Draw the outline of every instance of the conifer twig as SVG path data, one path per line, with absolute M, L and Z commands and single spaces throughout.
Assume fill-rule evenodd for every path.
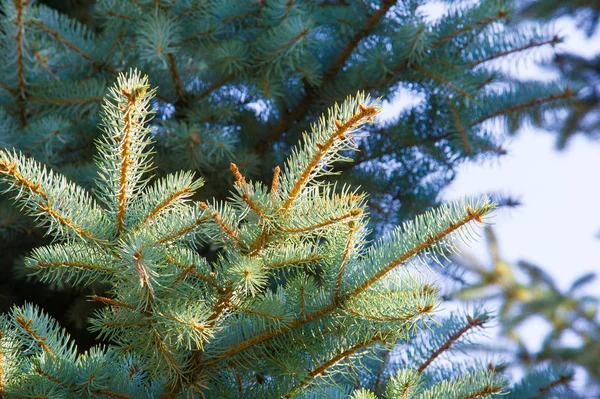
M 472 30 L 478 27 L 485 26 L 499 19 L 506 17 L 507 13 L 504 9 L 500 9 L 496 14 L 484 19 L 463 27 L 439 39 L 434 43 L 432 44 L 431 49 L 435 48 L 449 40 L 450 40 L 464 33 Z
M 447 227 L 441 231 L 415 246 L 410 250 L 386 265 L 365 282 L 350 293 L 348 297 L 353 298 L 359 295 L 389 272 L 399 265 L 403 263 L 425 249 L 429 247 L 473 220 L 482 221 L 481 217 L 486 213 L 481 209 L 473 210 L 468 207 L 467 214 L 462 219 L 455 223 L 452 223 Z
M 460 117 L 450 98 L 446 98 L 450 109 L 459 131 L 462 142 L 465 148 L 465 153 L 470 154 L 471 152 L 471 147 L 464 127 L 460 119 Z
M 22 315 L 16 315 L 15 320 L 19 326 L 29 334 L 36 342 L 39 347 L 40 347 L 54 359 L 56 359 L 56 354 L 52 350 L 46 343 L 46 337 L 42 337 L 31 327 L 32 321 L 30 320 L 26 320 Z
M 310 374 L 285 395 L 281 398 L 289 399 L 293 398 L 299 391 L 311 384 L 314 379 L 322 375 L 331 367 L 362 349 L 378 341 L 384 340 L 386 338 L 376 333 L 373 337 L 364 342 L 355 345 L 341 352 L 322 363 L 316 366 L 308 372 Z
M 338 271 L 334 292 L 334 300 L 336 300 L 339 296 L 344 274 L 351 250 L 353 246 L 354 242 L 353 240 L 356 229 L 356 226 L 353 222 L 349 231 L 341 261 Z
M 339 309 L 347 301 L 356 297 L 380 279 L 395 267 L 405 262 L 412 257 L 471 221 L 480 219 L 486 213 L 481 209 L 473 210 L 469 208 L 466 216 L 456 223 L 452 224 L 437 234 L 418 244 L 393 261 L 388 264 L 382 269 L 360 286 L 342 297 L 338 300 L 308 314 L 303 318 L 282 326 L 277 331 L 266 331 L 252 337 L 247 338 L 233 345 L 219 354 L 219 356 L 208 360 L 203 364 L 206 366 L 220 362 L 220 361 L 268 340 L 272 339 L 327 315 Z M 424 307 L 420 310 L 426 313 L 432 310 L 430 307 Z
M 185 95 L 185 90 L 182 83 L 179 73 L 176 60 L 174 55 L 171 51 L 167 55 L 170 74 L 175 87 L 176 97 L 175 106 L 182 106 L 186 104 Z
M 129 183 L 128 176 L 129 167 L 135 162 L 131 160 L 130 148 L 133 138 L 133 130 L 139 122 L 135 120 L 133 113 L 137 103 L 140 98 L 146 91 L 134 89 L 132 93 L 123 87 L 120 92 L 126 97 L 127 101 L 124 111 L 123 119 L 123 126 L 122 137 L 119 138 L 120 156 L 120 163 L 119 182 L 118 195 L 117 230 L 120 232 L 124 230 L 124 224 L 128 201 L 127 192 Z
M 494 59 L 500 58 L 510 54 L 527 50 L 531 48 L 543 46 L 547 44 L 556 45 L 561 40 L 559 36 L 555 35 L 553 38 L 538 42 L 533 40 L 529 43 L 525 45 L 492 54 L 488 56 L 478 60 L 476 60 L 466 65 L 468 68 L 472 68 L 483 63 L 490 61 Z
M 17 12 L 15 24 L 17 27 L 16 40 L 17 46 L 16 50 L 17 56 L 16 58 L 17 70 L 18 90 L 16 92 L 16 100 L 19 111 L 19 117 L 21 124 L 23 127 L 27 126 L 26 105 L 26 93 L 25 89 L 26 85 L 24 75 L 25 71 L 24 60 L 24 31 L 23 10 L 24 5 L 22 0 L 13 0 L 14 5 Z
M 343 123 L 336 121 L 336 130 L 332 132 L 327 141 L 319 146 L 317 151 L 313 156 L 290 191 L 286 200 L 280 209 L 281 213 L 286 213 L 298 195 L 309 179 L 313 170 L 325 156 L 336 142 L 344 138 L 348 130 L 365 118 L 371 118 L 378 112 L 376 108 L 360 105 L 360 111 Z
M 550 382 L 544 386 L 538 389 L 538 393 L 534 396 L 530 398 L 532 399 L 540 399 L 545 396 L 544 395 L 544 394 L 561 385 L 567 385 L 571 379 L 571 377 L 565 374 L 561 374 L 558 378 Z
M 562 93 L 549 95 L 549 96 L 539 98 L 535 98 L 529 101 L 519 104 L 515 104 L 487 115 L 482 116 L 470 125 L 473 126 L 480 124 L 487 120 L 516 111 L 550 102 L 562 99 L 572 98 L 576 94 L 570 87 L 566 87 Z
M 460 329 L 453 334 L 449 336 L 447 340 L 438 349 L 431 353 L 429 357 L 418 367 L 417 372 L 420 374 L 438 357 L 444 352 L 448 350 L 460 337 L 473 328 L 476 327 L 482 326 L 485 320 L 478 317 L 474 318 L 467 316 L 468 323 Z
M 500 393 L 503 387 L 500 385 L 486 385 L 478 391 L 472 393 L 465 396 L 460 397 L 459 399 L 474 399 L 479 398 L 485 395 L 488 395 Z
M 443 84 L 465 97 L 470 98 L 469 94 L 452 83 L 444 78 L 432 72 L 417 64 L 412 64 L 411 67 L 422 73 L 427 76 Z
M 371 32 L 388 11 L 396 2 L 396 0 L 383 0 L 378 10 L 371 15 L 360 29 L 354 33 L 350 39 L 337 55 L 324 73 L 322 80 L 325 82 L 332 80 L 338 73 L 341 68 L 346 64 L 347 60 L 355 49 L 361 40 L 371 33 Z M 317 88 L 305 85 L 305 95 L 288 114 L 283 117 L 271 130 L 268 137 L 258 142 L 254 149 L 257 153 L 264 153 L 268 148 L 269 144 L 276 141 L 297 121 L 304 117 L 308 112 L 316 96 L 315 93 Z

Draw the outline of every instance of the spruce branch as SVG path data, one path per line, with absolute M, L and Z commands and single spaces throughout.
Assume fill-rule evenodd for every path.
M 104 242 L 109 234 L 109 228 L 102 210 L 98 207 L 93 199 L 80 187 L 66 180 L 63 176 L 59 176 L 33 160 L 27 159 L 20 153 L 0 150 L 0 172 L 2 180 L 8 183 L 9 187 L 6 191 L 15 193 L 17 201 L 21 203 L 26 212 L 37 217 L 41 225 L 47 225 L 49 232 L 69 232 L 86 239 L 97 242 Z M 64 199 L 65 195 L 72 199 L 72 203 L 66 205 Z
M 571 380 L 573 377 L 566 374 L 561 374 L 558 378 L 550 382 L 544 386 L 539 388 L 537 394 L 531 397 L 531 399 L 540 399 L 544 397 L 545 393 L 549 392 L 555 388 L 562 385 L 566 386 Z
M 468 138 L 464 125 L 461 121 L 460 116 L 457 111 L 450 98 L 447 98 L 448 104 L 455 122 L 459 131 L 461 140 L 464 146 L 466 154 L 470 154 L 472 150 Z
M 429 357 L 418 367 L 417 372 L 421 373 L 438 357 L 444 352 L 448 350 L 455 342 L 459 340 L 461 336 L 468 332 L 470 330 L 476 327 L 481 327 L 486 320 L 484 316 L 472 318 L 471 316 L 467 316 L 468 323 L 460 329 L 453 334 L 451 334 L 445 342 L 441 346 L 431 353 Z
M 287 212 L 300 193 L 304 186 L 310 181 L 320 176 L 326 172 L 325 167 L 339 159 L 344 160 L 344 158 L 338 158 L 336 153 L 345 149 L 355 149 L 356 145 L 352 137 L 353 131 L 377 114 L 381 109 L 377 106 L 368 105 L 370 99 L 360 96 L 355 100 L 348 100 L 339 108 L 329 115 L 328 120 L 322 117 L 314 128 L 317 133 L 309 138 L 306 134 L 304 139 L 307 144 L 303 153 L 293 154 L 288 161 L 280 187 L 287 192 L 287 198 L 281 208 L 281 212 Z M 301 157 L 305 159 L 310 155 L 310 161 L 299 162 Z M 300 177 L 294 180 L 290 174 L 296 174 Z
M 464 33 L 470 32 L 478 28 L 487 26 L 494 22 L 507 16 L 506 10 L 501 9 L 493 15 L 483 19 L 476 21 L 442 37 L 432 44 L 431 49 L 435 48 L 443 44 L 448 41 L 453 39 L 459 36 Z
M 383 0 L 379 9 L 368 18 L 360 29 L 354 33 L 350 39 L 333 60 L 323 75 L 322 81 L 328 81 L 334 78 L 345 64 L 361 40 L 362 40 L 371 33 L 388 11 L 396 2 L 395 0 Z M 261 141 L 255 146 L 254 150 L 259 153 L 264 153 L 268 148 L 268 144 L 276 141 L 297 121 L 303 118 L 309 111 L 310 107 L 315 100 L 315 88 L 306 85 L 306 93 L 293 109 L 280 120 L 278 124 L 274 126 L 270 132 L 268 137 Z
M 23 15 L 23 9 L 26 3 L 22 0 L 14 0 L 13 4 L 16 10 L 16 15 L 15 24 L 17 28 L 16 40 L 17 68 L 18 87 L 15 93 L 16 97 L 17 105 L 19 109 L 19 117 L 21 126 L 27 126 L 26 90 L 24 56 L 25 51 L 24 46 L 24 37 L 25 23 Z
M 466 98 L 472 97 L 465 91 L 443 77 L 417 64 L 413 64 L 409 66 L 434 80 L 439 82 Z
M 288 159 L 282 171 L 276 167 L 270 186 L 249 180 L 233 162 L 234 190 L 228 201 L 193 201 L 193 195 L 203 184 L 190 173 L 173 173 L 151 184 L 148 173 L 152 168 L 148 149 L 151 139 L 147 124 L 153 92 L 136 70 L 120 76 L 104 107 L 104 137 L 98 141 L 98 196 L 105 206 L 100 209 L 86 191 L 18 153 L 0 152 L 0 172 L 28 211 L 51 220 L 53 234 L 58 242 L 35 250 L 26 262 L 45 280 L 83 285 L 96 281 L 111 285 L 109 294 L 91 296 L 94 301 L 105 305 L 91 318 L 92 328 L 109 347 L 77 355 L 65 334 L 52 319 L 38 316 L 34 307 L 16 311 L 12 318 L 0 318 L 0 332 L 8 319 L 28 362 L 54 358 L 63 369 L 48 362 L 38 370 L 26 370 L 23 377 L 5 379 L 31 397 L 36 380 L 60 390 L 64 396 L 152 397 L 252 395 L 256 397 L 290 397 L 333 389 L 332 384 L 342 381 L 348 367 L 360 375 L 365 369 L 357 366 L 376 345 L 394 346 L 397 341 L 409 341 L 437 308 L 438 296 L 430 285 L 406 277 L 400 267 L 425 258 L 436 260 L 456 248 L 455 239 L 468 240 L 471 222 L 480 222 L 494 206 L 488 201 L 456 203 L 430 212 L 370 245 L 365 196 L 345 186 L 341 188 L 321 177 L 331 175 L 335 162 L 351 160 L 346 155 L 358 148 L 357 140 L 363 136 L 359 128 L 379 112 L 379 106 L 361 93 L 337 106 L 319 120 Z M 494 385 L 489 374 L 466 373 L 463 379 L 439 378 L 427 386 L 436 395 L 451 388 L 458 398 L 479 393 L 484 396 Z M 210 261 L 195 251 L 201 240 L 221 247 L 216 260 Z M 417 375 L 461 336 L 455 334 L 415 370 Z M 97 241 L 77 230 L 78 226 L 101 239 Z M 7 351 L 2 336 L 0 356 Z M 139 364 L 129 371 L 133 358 Z M 379 371 L 380 385 L 386 371 Z
M 289 392 L 282 397 L 286 399 L 292 399 L 297 393 L 310 384 L 311 384 L 314 379 L 326 373 L 329 368 L 359 351 L 362 350 L 376 342 L 385 340 L 385 337 L 376 334 L 368 340 L 357 344 L 337 354 L 326 361 L 316 366 L 311 370 L 306 378 L 302 380 Z
M 151 112 L 149 108 L 149 103 L 154 91 L 149 89 L 146 77 L 142 78 L 137 71 L 132 71 L 129 76 L 120 75 L 118 89 L 112 88 L 103 108 L 104 114 L 104 127 L 106 134 L 100 144 L 99 150 L 102 158 L 98 158 L 98 165 L 103 183 L 100 187 L 100 197 L 108 207 L 110 212 L 115 215 L 117 232 L 125 231 L 128 203 L 134 200 L 145 185 L 142 176 L 149 168 L 148 153 L 143 151 L 150 143 L 149 130 L 145 125 Z
M 495 117 L 509 114 L 510 113 L 528 108 L 563 99 L 568 99 L 574 97 L 577 93 L 569 87 L 566 87 L 562 93 L 554 94 L 549 95 L 544 97 L 532 99 L 532 100 L 519 104 L 515 104 L 483 116 L 471 123 L 471 126 L 475 126 Z
M 473 68 L 481 64 L 492 60 L 501 58 L 511 54 L 520 52 L 525 51 L 532 48 L 539 47 L 549 44 L 554 47 L 557 44 L 563 39 L 556 35 L 551 38 L 546 40 L 538 41 L 532 39 L 529 43 L 524 45 L 502 51 L 495 53 L 483 58 L 473 61 L 466 66 L 469 68 Z

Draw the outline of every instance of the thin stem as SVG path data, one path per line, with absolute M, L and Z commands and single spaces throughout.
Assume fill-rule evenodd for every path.
M 487 115 L 483 116 L 470 125 L 473 126 L 484 122 L 485 121 L 501 115 L 504 115 L 516 111 L 557 100 L 570 98 L 574 96 L 575 92 L 567 86 L 563 93 L 549 95 L 549 96 L 538 98 L 536 98 L 524 103 L 512 105 L 503 109 L 497 111 Z
M 544 394 L 561 385 L 567 385 L 571 378 L 570 376 L 563 374 L 561 374 L 559 378 L 538 389 L 538 394 L 537 394 L 530 399 L 541 399 L 544 395 Z
M 417 70 L 427 76 L 443 84 L 465 97 L 470 98 L 469 94 L 452 83 L 440 76 L 426 69 L 421 66 L 416 64 L 412 64 L 411 67 Z
M 310 370 L 309 375 L 286 394 L 283 398 L 288 399 L 293 397 L 301 390 L 312 383 L 315 378 L 323 374 L 331 367 L 360 350 L 384 338 L 378 334 L 366 341 L 353 346 L 341 352 Z
M 362 120 L 374 116 L 377 112 L 376 108 L 371 107 L 360 106 L 360 111 L 351 117 L 344 123 L 336 123 L 336 130 L 332 133 L 327 141 L 318 147 L 318 151 L 313 156 L 290 191 L 287 199 L 279 211 L 285 214 L 299 194 L 301 190 L 308 181 L 314 169 L 325 156 L 333 145 L 338 141 L 344 138 L 347 131 L 351 129 L 355 125 Z
M 14 5 L 17 12 L 15 24 L 17 26 L 16 41 L 17 45 L 16 54 L 18 89 L 16 93 L 17 98 L 16 99 L 17 105 L 19 109 L 19 116 L 20 122 L 23 127 L 27 126 L 26 96 L 26 92 L 25 90 L 26 86 L 24 74 L 25 73 L 24 60 L 24 32 L 23 9 L 23 0 L 13 0 Z
M 355 49 L 360 41 L 370 33 L 396 1 L 394 0 L 383 0 L 380 8 L 367 19 L 362 27 L 357 31 L 354 34 L 333 60 L 323 75 L 322 81 L 325 82 L 331 81 L 338 73 L 346 63 L 348 59 Z M 294 108 L 273 127 L 267 138 L 261 141 L 255 146 L 254 150 L 259 153 L 265 152 L 271 144 L 278 140 L 295 122 L 306 116 L 315 98 L 316 87 L 307 86 L 304 97 L 300 100 Z
M 16 315 L 16 320 L 17 324 L 27 332 L 36 341 L 38 346 L 42 348 L 44 352 L 48 353 L 54 359 L 56 359 L 56 355 L 46 343 L 46 337 L 41 337 L 32 327 L 31 329 L 32 320 L 25 320 L 25 318 L 20 315 Z
M 452 103 L 451 99 L 447 98 L 448 104 L 460 134 L 461 140 L 465 148 L 466 153 L 469 154 L 471 153 L 471 147 L 464 127 L 460 119 L 460 117 L 456 109 Z
M 476 60 L 466 65 L 468 68 L 472 68 L 478 65 L 491 60 L 503 57 L 510 54 L 527 50 L 528 49 L 536 47 L 540 47 L 547 44 L 551 44 L 553 46 L 558 43 L 560 39 L 557 35 L 552 38 L 544 41 L 538 42 L 532 40 L 531 42 L 525 45 L 499 52 L 488 56 L 482 59 Z
M 423 372 L 433 361 L 443 353 L 449 349 L 460 337 L 473 328 L 476 327 L 483 326 L 484 320 L 477 318 L 474 319 L 469 316 L 467 317 L 468 323 L 456 332 L 448 337 L 448 339 L 436 350 L 421 364 L 417 370 L 419 374 Z

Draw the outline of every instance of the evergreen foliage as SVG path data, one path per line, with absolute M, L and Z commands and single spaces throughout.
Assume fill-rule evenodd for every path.
M 498 69 L 496 63 L 552 46 L 561 39 L 542 27 L 534 31 L 513 31 L 506 25 L 515 14 L 515 4 L 508 0 L 462 1 L 443 4 L 448 10 L 438 19 L 426 17 L 431 1 L 419 0 L 267 0 L 96 0 L 1 0 L 0 5 L 0 77 L 0 146 L 20 150 L 89 189 L 93 189 L 96 172 L 94 142 L 100 135 L 98 114 L 103 97 L 120 72 L 136 67 L 147 72 L 152 85 L 159 88 L 154 103 L 158 115 L 153 121 L 158 176 L 183 169 L 192 170 L 210 179 L 201 197 L 227 199 L 232 181 L 227 169 L 230 162 L 235 162 L 249 178 L 268 184 L 271 172 L 326 107 L 362 90 L 387 101 L 419 98 L 421 102 L 388 121 L 363 127 L 371 138 L 358 140 L 359 151 L 352 162 L 343 164 L 343 174 L 328 177 L 339 181 L 338 188 L 351 183 L 368 191 L 372 228 L 379 234 L 439 203 L 439 193 L 453 178 L 458 164 L 504 155 L 502 132 L 491 122 L 566 107 L 576 92 L 561 82 L 537 85 L 521 85 Z M 33 299 L 31 292 L 44 292 L 21 281 L 23 256 L 33 247 L 45 244 L 40 232 L 8 204 L 0 203 L 0 231 L 5 250 L 0 272 L 1 308 Z M 47 309 L 57 316 L 68 307 L 70 292 L 62 292 Z
M 495 61 L 556 44 L 561 39 L 544 29 L 521 31 L 504 28 L 514 9 L 508 1 L 454 2 L 438 21 L 426 17 L 427 2 L 414 0 L 350 1 L 227 0 L 129 1 L 99 0 L 94 6 L 89 27 L 34 1 L 2 0 L 0 56 L 5 59 L 0 80 L 0 103 L 6 112 L 0 114 L 1 142 L 15 147 L 87 185 L 95 172 L 89 162 L 94 150 L 98 110 L 108 85 L 119 72 L 135 67 L 148 72 L 150 82 L 158 87 L 156 129 L 159 173 L 191 168 L 216 178 L 209 189 L 218 199 L 226 198 L 230 179 L 224 172 L 231 160 L 244 167 L 245 173 L 266 183 L 270 177 L 263 172 L 283 162 L 283 157 L 324 108 L 362 90 L 391 101 L 400 90 L 423 100 L 417 107 L 388 122 L 367 127 L 371 140 L 358 142 L 360 151 L 353 164 L 346 164 L 343 183 L 359 183 L 371 192 L 375 220 L 398 223 L 437 203 L 438 193 L 453 177 L 455 167 L 461 162 L 503 154 L 501 135 L 492 132 L 487 121 L 518 114 L 565 107 L 576 92 L 563 84 L 519 85 L 495 67 Z
M 346 159 L 340 152 L 356 149 L 361 127 L 379 113 L 379 106 L 361 93 L 323 115 L 288 158 L 282 170 L 277 168 L 270 186 L 247 180 L 233 163 L 231 169 L 236 180 L 229 201 L 198 202 L 190 197 L 203 183 L 187 173 L 174 174 L 152 183 L 149 173 L 153 165 L 147 153 L 152 137 L 148 124 L 152 94 L 146 79 L 135 72 L 121 76 L 103 105 L 103 138 L 99 142 L 97 190 L 94 195 L 17 151 L 0 151 L 0 172 L 14 198 L 54 239 L 52 244 L 35 249 L 25 263 L 45 281 L 64 281 L 80 285 L 99 280 L 111 285 L 110 297 L 94 295 L 93 299 L 106 305 L 91 320 L 92 328 L 106 343 L 79 355 L 68 334 L 34 305 L 16 306 L 0 319 L 0 394 L 4 397 L 82 398 L 207 397 L 277 398 L 307 397 L 396 397 L 447 398 L 486 398 L 502 392 L 507 384 L 495 367 L 460 366 L 446 367 L 441 361 L 451 347 L 490 319 L 485 312 L 451 316 L 436 327 L 431 316 L 439 304 L 437 290 L 411 271 L 410 264 L 425 258 L 437 260 L 456 250 L 455 241 L 468 239 L 472 223 L 481 221 L 494 206 L 487 199 L 444 206 L 420 216 L 372 244 L 367 241 L 368 225 L 364 195 L 347 188 L 335 190 L 334 183 L 320 177 L 331 173 L 332 162 Z M 542 398 L 556 385 L 547 372 L 522 386 Z M 221 247 L 218 260 L 210 262 L 193 250 L 207 240 Z

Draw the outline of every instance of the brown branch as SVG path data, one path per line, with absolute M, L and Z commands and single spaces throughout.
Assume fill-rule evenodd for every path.
M 481 123 L 489 119 L 512 112 L 539 105 L 556 100 L 569 98 L 573 97 L 576 93 L 571 89 L 568 86 L 563 93 L 549 95 L 549 96 L 534 99 L 527 102 L 510 106 L 487 115 L 483 116 L 470 125 L 473 126 Z
M 499 19 L 506 17 L 507 13 L 504 9 L 500 9 L 496 14 L 485 19 L 464 27 L 441 38 L 434 43 L 431 47 L 432 49 L 437 47 L 447 41 L 456 37 L 465 32 L 470 31 L 478 27 L 487 25 Z
M 322 258 L 319 254 L 315 253 L 308 257 L 297 259 L 285 261 L 280 262 L 268 265 L 265 265 L 264 268 L 271 269 L 277 268 L 285 266 L 293 265 L 311 262 L 314 262 L 322 259 Z
M 322 82 L 330 82 L 338 73 L 344 65 L 361 40 L 366 37 L 385 15 L 396 1 L 394 0 L 383 0 L 380 8 L 367 19 L 362 27 L 357 31 L 354 34 L 333 60 L 323 75 Z M 255 145 L 254 152 L 263 153 L 268 149 L 270 144 L 275 142 L 297 121 L 306 116 L 315 98 L 316 87 L 307 86 L 304 96 L 293 109 L 274 126 L 266 138 Z
M 382 359 L 381 364 L 377 373 L 376 379 L 374 385 L 373 392 L 378 393 L 380 389 L 380 383 L 381 385 L 383 379 L 383 375 L 389 356 L 391 352 L 391 348 L 387 347 L 384 352 Z
M 137 309 L 133 306 L 123 302 L 113 299 L 96 295 L 93 295 L 91 298 L 95 301 L 101 302 L 109 305 L 128 309 L 132 310 L 136 310 Z
M 266 331 L 262 333 L 244 340 L 221 353 L 219 357 L 205 361 L 203 365 L 205 367 L 216 363 L 224 359 L 228 358 L 242 351 L 259 344 L 267 340 L 281 335 L 287 332 L 311 322 L 330 313 L 336 309 L 337 309 L 337 305 L 332 303 L 318 310 L 308 314 L 305 318 L 296 320 L 290 324 L 282 326 L 276 331 Z
M 177 14 L 176 19 L 178 19 L 185 15 L 192 10 L 198 6 L 201 2 L 200 0 L 195 0 L 187 7 L 183 9 Z
M 275 54 L 288 48 L 292 46 L 303 37 L 307 35 L 310 31 L 310 28 L 306 28 L 302 30 L 297 34 L 288 42 L 280 46 L 273 51 Z
M 328 369 L 344 359 L 352 355 L 358 351 L 374 343 L 383 339 L 383 337 L 377 334 L 370 339 L 362 343 L 353 346 L 343 351 L 309 371 L 309 375 L 285 395 L 283 398 L 290 399 L 296 395 L 299 391 L 312 383 L 315 378 L 325 373 L 327 369 Z
M 189 266 L 186 266 L 179 262 L 175 259 L 169 256 L 168 255 L 167 261 L 175 265 L 180 268 L 184 269 L 185 274 L 192 273 L 192 274 L 213 287 L 219 291 L 224 291 L 223 287 L 218 286 L 210 276 L 210 278 L 194 269 L 197 266 L 193 264 Z
M 272 196 L 278 195 L 277 194 L 279 190 L 279 177 L 281 170 L 279 166 L 276 166 L 274 170 L 273 180 L 272 181 L 271 188 L 271 192 Z
M 362 39 L 366 37 L 385 15 L 388 11 L 396 2 L 396 0 L 383 0 L 378 10 L 374 13 L 366 20 L 364 25 L 356 32 L 354 34 L 342 49 L 336 56 L 328 68 L 323 75 L 323 81 L 326 82 L 334 78 L 342 67 L 344 66 L 347 60 Z
M 469 316 L 467 316 L 468 323 L 453 334 L 449 336 L 447 340 L 436 350 L 420 365 L 417 371 L 420 374 L 438 357 L 444 352 L 448 350 L 460 337 L 473 328 L 476 327 L 482 326 L 485 320 L 478 318 L 478 317 L 474 319 Z
M 440 76 L 428 70 L 417 64 L 412 64 L 411 67 L 422 73 L 427 76 L 447 86 L 458 93 L 467 98 L 471 98 L 469 94 L 452 83 Z
M 41 369 L 39 365 L 36 365 L 32 368 L 34 368 L 35 372 L 50 381 L 76 394 L 77 394 L 76 390 L 69 384 L 45 372 Z
M 235 78 L 235 74 L 231 74 L 225 76 L 221 79 L 213 83 L 200 93 L 197 97 L 197 99 L 202 99 L 206 97 L 212 92 L 218 88 L 222 86 L 231 80 Z
M 23 127 L 27 126 L 26 96 L 26 92 L 25 90 L 26 86 L 24 74 L 25 73 L 23 48 L 24 46 L 24 32 L 23 9 L 23 0 L 13 0 L 14 5 L 17 12 L 15 24 L 17 27 L 16 39 L 17 45 L 16 51 L 17 55 L 16 59 L 17 69 L 18 89 L 16 93 L 17 98 L 16 99 L 17 105 L 19 109 L 19 117 L 22 128 Z
M 177 99 L 175 105 L 178 106 L 182 106 L 186 104 L 185 96 L 185 92 L 179 73 L 177 66 L 176 59 L 173 53 L 168 53 L 167 57 L 168 61 L 169 69 L 175 88 L 176 94 Z
M 350 299 L 359 295 L 393 269 L 399 265 L 405 262 L 409 259 L 455 231 L 464 225 L 474 220 L 480 221 L 485 212 L 481 209 L 468 211 L 472 208 L 468 208 L 467 215 L 456 223 L 451 223 L 446 228 L 434 235 L 429 236 L 426 240 L 414 247 L 386 265 L 374 275 L 349 294 Z
M 196 264 L 191 264 L 180 273 L 173 281 L 169 286 L 169 288 L 172 288 L 187 275 L 194 271 L 195 267 L 196 269 Z
M 433 311 L 433 306 L 431 305 L 421 306 L 423 305 L 417 305 L 417 309 L 418 311 L 413 314 L 408 315 L 394 316 L 379 316 L 362 313 L 348 307 L 343 308 L 345 311 L 358 317 L 367 319 L 372 320 L 378 322 L 396 322 L 401 321 L 405 322 L 421 314 L 425 313 L 429 313 Z
M 79 262 L 44 262 L 37 260 L 37 266 L 41 268 L 45 268 L 68 267 L 73 267 L 86 269 L 99 270 L 111 273 L 115 271 L 112 269 L 92 264 Z
M 559 378 L 538 389 L 539 393 L 532 397 L 530 398 L 533 399 L 541 399 L 545 393 L 549 392 L 550 391 L 556 387 L 561 385 L 565 385 L 566 386 L 570 380 L 570 376 L 563 374 L 561 374 Z
M 172 193 L 155 207 L 144 219 L 138 226 L 138 229 L 145 224 L 150 220 L 157 216 L 161 211 L 186 194 L 190 192 L 191 188 L 187 186 L 173 193 Z
M 351 117 L 344 123 L 336 123 L 336 129 L 330 136 L 327 141 L 319 146 L 317 151 L 312 158 L 292 188 L 287 199 L 280 210 L 284 214 L 290 207 L 310 177 L 311 174 L 314 169 L 325 156 L 331 147 L 339 140 L 343 139 L 348 131 L 350 129 L 356 124 L 363 119 L 372 117 L 377 113 L 377 109 L 372 107 L 366 107 L 360 104 L 360 111 Z
M 36 331 L 31 328 L 32 320 L 25 320 L 25 318 L 20 315 L 16 315 L 16 320 L 17 324 L 22 328 L 30 335 L 34 338 L 38 346 L 42 348 L 44 352 L 45 352 L 52 356 L 53 359 L 56 359 L 56 355 L 46 343 L 46 337 L 41 337 Z
M 103 389 L 95 389 L 91 391 L 95 393 L 97 393 L 95 394 L 110 396 L 115 398 L 124 399 L 135 399 L 131 396 L 126 394 L 116 392 L 111 390 Z
M 239 239 L 237 232 L 233 230 L 233 228 L 227 225 L 220 215 L 216 210 L 212 209 L 208 211 L 210 212 L 212 218 L 215 222 L 221 229 L 224 232 L 235 242 L 240 246 L 243 246 Z M 202 209 L 206 210 L 210 207 L 204 202 L 200 202 L 199 204 Z
M 128 177 L 129 167 L 135 162 L 131 160 L 130 149 L 134 127 L 139 123 L 134 117 L 133 112 L 140 97 L 143 95 L 144 91 L 134 90 L 130 92 L 123 87 L 120 92 L 126 97 L 127 101 L 124 112 L 124 123 L 122 137 L 119 144 L 120 148 L 120 155 L 121 161 L 119 175 L 118 201 L 117 222 L 117 231 L 121 233 L 124 229 L 124 223 L 126 212 L 128 198 L 127 197 L 127 191 L 129 182 Z
M 158 244 L 162 244 L 167 242 L 172 241 L 184 235 L 193 230 L 200 225 L 205 222 L 209 219 L 209 215 L 203 215 L 195 220 L 192 224 L 180 230 L 157 241 Z
M 229 308 L 239 310 L 245 313 L 252 314 L 280 321 L 283 320 L 283 317 L 278 315 L 274 315 L 262 312 L 252 309 L 236 305 L 230 302 L 227 303 L 227 304 Z
M 214 33 L 214 29 L 212 27 L 204 31 L 195 33 L 189 36 L 183 38 L 179 40 L 176 44 L 179 45 L 196 39 L 200 37 L 209 35 L 213 33 Z
M 109 16 L 124 20 L 131 22 L 137 22 L 137 20 L 135 18 L 115 12 L 111 10 L 106 10 L 105 13 Z
M 40 27 L 43 31 L 47 33 L 65 46 L 70 49 L 77 54 L 82 58 L 91 63 L 97 68 L 101 69 L 104 65 L 96 60 L 62 36 L 61 36 L 59 32 L 50 29 L 41 21 L 37 20 L 33 20 L 32 23 Z M 109 70 L 109 72 L 113 73 L 117 72 L 113 70 Z
M 17 168 L 17 165 L 15 161 L 9 162 L 5 160 L 0 160 L 0 173 L 5 174 L 11 175 L 15 180 L 15 184 L 28 189 L 33 193 L 38 195 L 45 201 L 47 201 L 47 195 L 41 186 L 41 183 L 39 182 L 35 184 L 31 181 L 24 177 Z
M 324 221 L 320 223 L 313 225 L 302 227 L 295 228 L 291 228 L 279 227 L 279 231 L 287 233 L 296 233 L 307 232 L 325 227 L 342 222 L 347 219 L 357 217 L 363 213 L 363 209 L 353 209 L 348 212 L 342 215 L 338 216 L 332 216 L 328 218 Z
M 349 257 L 351 251 L 353 247 L 353 240 L 356 227 L 353 222 L 348 235 L 344 251 L 342 255 L 341 261 L 336 280 L 336 283 L 334 291 L 334 301 L 338 299 L 344 274 Z
M 469 154 L 471 153 L 471 147 L 464 127 L 460 119 L 460 117 L 450 98 L 447 98 L 448 104 L 460 134 L 461 139 L 465 148 L 466 153 Z
M 100 238 L 96 236 L 92 233 L 85 229 L 80 226 L 76 225 L 72 220 L 65 217 L 59 214 L 56 210 L 46 203 L 39 202 L 38 205 L 40 209 L 47 213 L 55 219 L 60 223 L 67 226 L 73 230 L 82 237 L 86 237 L 98 242 L 104 242 L 105 240 Z
M 514 53 L 524 51 L 528 49 L 536 47 L 540 47 L 547 44 L 551 44 L 553 46 L 559 42 L 560 38 L 556 35 L 552 38 L 544 41 L 538 42 L 532 41 L 525 45 L 493 54 L 492 54 L 487 57 L 472 62 L 466 65 L 468 68 L 472 68 L 482 63 L 508 55 Z
M 503 387 L 500 385 L 485 385 L 483 388 L 478 391 L 465 396 L 460 397 L 459 399 L 474 399 L 488 395 L 499 393 L 502 389 Z

